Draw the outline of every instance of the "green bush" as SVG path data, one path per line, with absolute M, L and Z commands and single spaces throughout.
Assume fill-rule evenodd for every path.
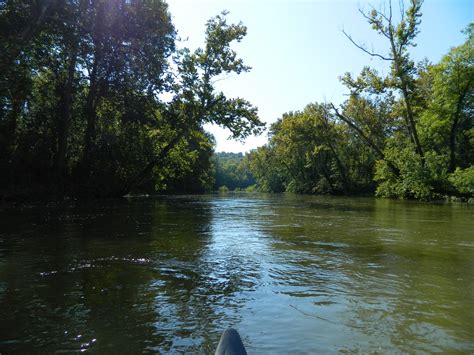
M 223 185 L 224 186 L 220 186 L 218 190 L 219 193 L 225 193 L 229 192 L 229 188 L 227 186 Z
M 474 193 L 474 166 L 470 166 L 469 168 L 463 169 L 458 168 L 451 174 L 449 174 L 448 180 L 459 193 L 463 194 L 467 194 L 473 197 Z
M 425 160 L 424 165 L 420 156 L 414 152 L 413 148 L 409 146 L 401 147 L 399 142 L 392 141 L 388 143 L 384 151 L 386 158 L 384 161 L 377 161 L 376 168 L 375 179 L 379 184 L 376 190 L 376 195 L 380 197 L 427 200 L 439 197 L 439 191 L 445 191 L 448 186 L 447 175 L 447 157 L 436 153 L 432 151 L 426 152 L 424 158 Z M 399 169 L 399 175 L 395 174 L 388 166 L 387 161 L 388 160 Z
M 244 190 L 249 193 L 258 192 L 258 189 L 256 184 L 254 184 L 249 186 Z

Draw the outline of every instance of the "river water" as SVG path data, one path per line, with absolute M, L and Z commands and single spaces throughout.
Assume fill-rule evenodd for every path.
M 67 353 L 85 351 L 106 354 L 151 352 L 168 353 L 213 353 L 222 331 L 231 326 L 239 330 L 249 354 L 270 353 L 325 353 L 474 352 L 474 207 L 461 204 L 429 204 L 361 198 L 345 198 L 281 195 L 204 195 L 163 197 L 0 209 L 0 353 Z

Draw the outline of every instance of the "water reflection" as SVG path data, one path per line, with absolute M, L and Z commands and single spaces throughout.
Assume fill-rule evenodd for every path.
M 70 352 L 84 350 L 101 353 L 178 352 L 211 353 L 223 329 L 233 325 L 240 330 L 250 353 L 366 352 L 474 351 L 474 275 L 474 240 L 471 208 L 460 205 L 434 205 L 381 200 L 273 195 L 244 195 L 240 196 L 182 196 L 12 209 L 0 211 L 0 352 Z
M 345 335 L 339 334 L 332 345 L 333 350 L 341 339 L 350 339 L 339 350 L 367 352 L 367 348 L 384 352 L 394 348 L 407 352 L 417 349 L 421 351 L 442 351 L 448 349 L 472 349 L 473 329 L 473 274 L 465 271 L 473 269 L 473 249 L 460 251 L 457 245 L 473 238 L 466 233 L 472 229 L 467 210 L 455 215 L 444 206 L 361 199 L 333 199 L 318 201 L 303 198 L 295 201 L 298 205 L 292 207 L 288 201 L 280 205 L 272 205 L 275 210 L 273 226 L 270 231 L 275 240 L 274 247 L 281 252 L 282 260 L 277 262 L 279 266 L 272 275 L 281 291 L 290 297 L 289 302 L 298 297 L 305 299 L 300 308 L 304 308 L 303 316 L 324 315 L 326 321 L 340 324 L 339 328 Z M 289 207 L 303 212 L 284 213 Z M 358 346 L 359 342 L 370 345 Z M 466 284 L 472 286 L 466 290 Z

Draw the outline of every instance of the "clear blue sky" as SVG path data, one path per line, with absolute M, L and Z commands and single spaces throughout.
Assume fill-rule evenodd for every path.
M 284 112 L 301 110 L 310 102 L 327 102 L 341 103 L 347 91 L 337 78 L 347 71 L 357 75 L 365 64 L 383 71 L 387 69 L 386 63 L 368 56 L 352 45 L 342 33 L 343 28 L 354 38 L 381 53 L 387 53 L 387 43 L 374 32 L 358 12 L 358 8 L 369 9 L 369 3 L 379 9 L 384 1 L 317 0 L 168 0 L 170 11 L 179 36 L 188 40 L 184 45 L 192 49 L 203 45 L 205 24 L 208 19 L 224 10 L 230 11 L 229 18 L 232 22 L 242 21 L 248 28 L 248 35 L 233 47 L 252 69 L 250 73 L 230 77 L 219 83 L 219 89 L 231 96 L 243 97 L 259 108 L 259 117 L 268 124 L 278 119 Z M 425 0 L 422 9 L 421 31 L 416 40 L 418 46 L 412 50 L 412 57 L 417 61 L 427 58 L 432 62 L 436 62 L 453 47 L 464 42 L 465 36 L 461 32 L 469 23 L 474 21 L 474 0 Z M 227 139 L 229 133 L 217 127 L 207 126 L 208 130 L 213 133 L 217 141 L 216 151 L 244 152 L 266 143 L 266 135 L 248 138 L 244 144 Z M 392 0 L 393 6 L 398 7 L 398 0 Z

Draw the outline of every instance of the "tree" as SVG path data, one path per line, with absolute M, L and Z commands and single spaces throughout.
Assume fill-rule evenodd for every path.
M 272 191 L 285 191 L 303 193 L 331 193 L 335 194 L 359 192 L 374 189 L 372 184 L 374 160 L 373 154 L 361 143 L 361 139 L 356 136 L 351 136 L 351 131 L 332 114 L 330 104 L 308 104 L 303 111 L 284 114 L 278 121 L 271 126 L 271 135 L 269 144 L 250 155 L 251 169 L 254 174 L 261 189 Z
M 360 80 L 354 81 L 347 73 L 345 83 L 351 85 L 363 83 L 364 89 L 374 92 L 382 92 L 388 89 L 395 89 L 401 93 L 404 106 L 404 112 L 402 113 L 405 123 L 405 128 L 417 154 L 423 163 L 424 159 L 423 149 L 418 134 L 416 111 L 414 110 L 413 93 L 415 89 L 415 80 L 416 68 L 414 62 L 410 59 L 408 51 L 410 46 L 415 46 L 414 40 L 419 31 L 418 27 L 420 23 L 422 0 L 410 0 L 410 4 L 405 13 L 403 0 L 401 3 L 401 19 L 398 24 L 394 23 L 393 17 L 391 0 L 389 0 L 388 9 L 388 13 L 372 8 L 369 13 L 360 12 L 364 16 L 375 31 L 376 31 L 388 41 L 389 48 L 388 55 L 380 54 L 369 50 L 364 46 L 354 41 L 350 35 L 344 32 L 347 38 L 357 47 L 371 56 L 380 58 L 391 63 L 391 74 L 386 78 L 382 78 L 378 77 L 376 72 L 368 68 L 364 69 Z
M 285 180 L 286 180 L 280 158 L 271 147 L 272 143 L 271 141 L 269 144 L 258 148 L 249 153 L 249 164 L 250 170 L 256 179 L 259 190 L 266 192 L 281 192 L 285 191 Z
M 272 191 L 291 191 L 303 193 L 333 193 L 369 191 L 375 187 L 376 195 L 385 197 L 427 199 L 440 198 L 447 194 L 472 196 L 474 149 L 474 131 L 472 118 L 473 96 L 473 50 L 472 23 L 467 30 L 468 40 L 462 45 L 452 49 L 438 64 L 431 64 L 427 60 L 415 65 L 409 56 L 408 50 L 414 43 L 420 21 L 422 1 L 412 0 L 406 12 L 402 1 L 400 21 L 395 23 L 390 0 L 387 13 L 374 9 L 367 14 L 360 12 L 388 44 L 388 54 L 381 54 L 370 50 L 354 41 L 350 35 L 345 34 L 353 44 L 372 57 L 377 57 L 392 64 L 390 75 L 382 76 L 373 68 L 365 67 L 356 78 L 347 73 L 340 79 L 349 90 L 349 98 L 338 107 L 331 103 L 323 105 L 310 104 L 301 112 L 292 112 L 285 115 L 271 127 L 270 143 L 251 154 L 252 170 L 260 187 Z
M 385 155 L 384 150 L 386 139 L 396 130 L 397 122 L 393 118 L 392 109 L 393 111 L 393 98 L 390 94 L 385 97 L 378 96 L 374 99 L 369 97 L 365 97 L 356 92 L 352 92 L 350 99 L 342 105 L 342 112 L 332 104 L 330 104 L 336 118 L 347 124 L 350 129 L 354 131 L 357 136 L 376 154 L 379 159 L 385 161 L 387 165 L 393 174 L 398 175 L 399 171 L 398 167 L 389 159 Z M 349 88 L 353 84 L 348 81 L 350 80 L 347 76 L 343 80 L 348 82 Z
M 171 125 L 173 132 L 169 140 L 163 148 L 129 184 L 124 192 L 128 193 L 147 179 L 158 165 L 162 164 L 170 150 L 192 131 L 201 129 L 204 124 L 211 122 L 227 128 L 231 131 L 234 138 L 244 138 L 251 134 L 260 134 L 264 125 L 257 116 L 257 109 L 247 101 L 241 98 L 227 98 L 223 92 L 216 91 L 215 82 L 221 75 L 238 74 L 249 71 L 250 67 L 244 65 L 242 59 L 238 58 L 236 53 L 231 47 L 232 41 L 240 42 L 246 34 L 246 27 L 241 24 L 228 24 L 226 20 L 227 12 L 223 13 L 209 20 L 206 25 L 206 39 L 204 49 L 199 48 L 193 52 L 186 48 L 180 51 L 175 61 L 177 68 L 176 78 L 173 84 L 173 99 L 163 107 L 163 115 Z
M 29 175 L 29 166 L 48 172 L 41 183 L 47 184 L 51 177 L 50 171 L 55 171 L 57 175 L 54 180 L 65 181 L 72 177 L 81 181 L 81 185 L 88 185 L 100 175 L 102 166 L 101 154 L 96 147 L 107 145 L 99 140 L 112 136 L 112 127 L 127 126 L 130 120 L 145 122 L 157 108 L 156 95 L 165 89 L 168 57 L 174 50 L 175 33 L 165 3 L 161 1 L 85 0 L 60 2 L 59 1 L 10 1 L 4 4 L 0 13 L 0 23 L 2 31 L 2 48 L 7 48 L 0 58 L 3 70 L 0 79 L 0 122 L 5 139 L 6 161 L 15 175 Z M 128 107 L 138 107 L 140 103 L 148 112 L 141 110 L 132 119 Z M 36 140 L 43 144 L 31 144 Z M 117 134 L 122 129 L 115 129 Z
M 244 156 L 242 153 L 225 153 L 223 152 L 214 154 L 215 182 L 215 191 L 224 186 L 231 190 L 239 189 L 240 190 L 248 188 L 256 183 L 255 179 L 249 168 L 247 155 Z
M 473 87 L 474 83 L 474 25 L 472 24 L 466 29 L 467 39 L 465 43 L 457 47 L 452 48 L 448 54 L 444 56 L 439 64 L 429 66 L 425 75 L 429 77 L 431 90 L 427 94 L 427 108 L 423 113 L 421 123 L 423 130 L 423 140 L 440 154 L 447 154 L 449 158 L 448 172 L 452 173 L 456 167 L 465 168 L 474 163 L 474 150 L 470 140 L 474 136 L 472 119 L 474 103 Z
M 133 1 L 116 0 L 112 1 L 94 1 L 87 4 L 82 12 L 83 20 L 88 30 L 84 37 L 83 45 L 86 49 L 87 56 L 83 59 L 86 72 L 87 91 L 84 107 L 84 114 L 87 123 L 84 139 L 84 148 L 82 160 L 82 169 L 85 175 L 90 175 L 97 138 L 98 114 L 97 110 L 104 100 L 110 100 L 124 104 L 118 109 L 122 112 L 127 111 L 127 106 L 132 105 L 134 99 L 156 101 L 156 96 L 165 89 L 167 76 L 168 58 L 174 50 L 175 33 L 167 9 L 167 5 L 161 1 Z M 152 110 L 156 109 L 155 105 L 145 105 Z M 143 118 L 151 115 L 147 114 Z

